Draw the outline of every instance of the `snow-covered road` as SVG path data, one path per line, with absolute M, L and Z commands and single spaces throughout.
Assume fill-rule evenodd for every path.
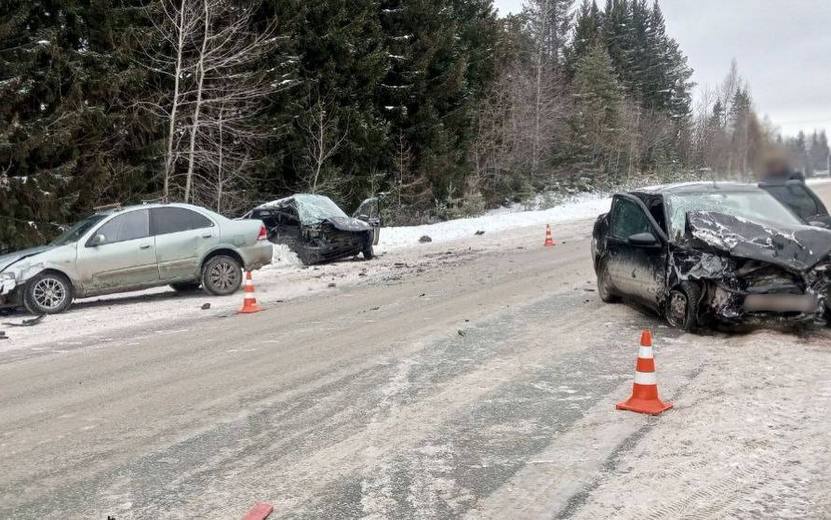
M 511 244 L 534 246 L 541 244 L 546 222 L 552 224 L 560 236 L 574 229 L 576 222 L 585 221 L 608 209 L 611 200 L 602 196 L 587 195 L 571 200 L 555 208 L 536 211 L 496 211 L 482 217 L 458 220 L 423 226 L 383 228 L 377 259 L 367 263 L 360 259 L 304 269 L 296 256 L 283 246 L 275 246 L 273 264 L 254 274 L 257 300 L 266 306 L 280 305 L 290 300 L 331 290 L 335 287 L 385 280 L 398 276 L 405 269 L 428 269 L 447 262 L 469 250 L 479 252 L 499 249 Z M 156 289 L 76 301 L 69 313 L 48 317 L 36 327 L 27 328 L 9 326 L 2 323 L 19 323 L 30 316 L 22 315 L 0 318 L 0 330 L 5 330 L 10 339 L 0 342 L 0 353 L 15 350 L 39 349 L 38 344 L 46 342 L 72 346 L 91 336 L 106 342 L 114 339 L 154 333 L 205 317 L 232 315 L 241 305 L 242 294 L 226 297 L 212 297 L 200 292 L 183 296 L 168 288 Z M 434 241 L 423 245 L 418 241 L 426 234 Z M 201 309 L 206 303 L 212 307 L 208 310 Z M 476 231 L 484 231 L 485 235 L 477 236 Z M 455 251 L 452 255 L 444 254 L 449 250 Z M 581 222 L 580 229 L 585 229 L 585 222 Z
M 256 501 L 270 501 L 277 508 L 272 518 L 373 519 L 465 518 L 716 519 L 830 518 L 831 431 L 831 331 L 822 329 L 799 335 L 764 330 L 740 336 L 683 334 L 629 305 L 603 305 L 597 298 L 588 250 L 591 219 L 555 224 L 556 249 L 542 248 L 544 216 L 535 225 L 443 242 L 434 227 L 416 232 L 435 235 L 434 243 L 392 247 L 378 260 L 298 270 L 285 261 L 258 276 L 258 295 L 268 310 L 251 316 L 234 316 L 238 299 L 177 298 L 166 294 L 88 303 L 30 329 L 7 329 L 12 338 L 0 355 L 0 518 L 237 519 Z M 659 390 L 676 407 L 658 418 L 616 411 L 613 405 L 629 395 L 641 328 L 654 329 Z

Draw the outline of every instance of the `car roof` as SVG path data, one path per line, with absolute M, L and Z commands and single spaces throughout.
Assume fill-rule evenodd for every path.
M 319 194 L 299 193 L 283 198 L 261 204 L 253 209 L 266 209 L 280 206 L 293 200 L 297 200 L 301 202 L 307 202 L 316 199 L 326 199 L 331 201 L 331 198 L 325 195 Z
M 685 194 L 712 193 L 750 193 L 762 191 L 759 187 L 755 185 L 732 182 L 686 182 L 680 183 L 650 186 L 633 190 L 629 193 L 635 194 L 660 195 Z
M 130 211 L 142 209 L 165 208 L 180 208 L 192 210 L 199 212 L 203 212 L 207 209 L 195 205 L 180 203 L 148 203 L 126 206 L 116 206 L 104 209 L 100 209 L 93 214 L 99 215 L 113 215 Z

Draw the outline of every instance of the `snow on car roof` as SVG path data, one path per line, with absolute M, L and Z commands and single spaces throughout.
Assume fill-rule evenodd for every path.
M 689 182 L 650 186 L 633 190 L 632 193 L 666 194 L 675 193 L 699 193 L 704 192 L 708 193 L 715 192 L 755 192 L 760 190 L 757 186 L 753 185 L 734 182 L 700 182 Z
M 255 209 L 267 209 L 283 205 L 289 201 L 296 200 L 302 203 L 314 203 L 321 200 L 332 201 L 329 197 L 317 194 L 302 194 L 296 194 L 269 202 L 264 203 L 256 207 Z

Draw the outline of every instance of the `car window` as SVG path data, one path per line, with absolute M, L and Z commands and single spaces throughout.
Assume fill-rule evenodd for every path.
M 267 228 L 272 229 L 278 225 L 278 216 L 275 211 L 269 210 L 255 210 L 252 214 L 251 218 L 261 220 L 265 224 Z
M 325 196 L 304 194 L 294 195 L 294 199 L 300 222 L 305 225 L 315 225 L 322 221 L 331 218 L 349 218 L 332 200 Z
M 53 241 L 51 245 L 56 246 L 64 245 L 75 242 L 81 239 L 83 235 L 108 216 L 107 214 L 95 214 L 73 225 L 59 237 Z
M 139 210 L 130 212 L 117 216 L 99 228 L 95 234 L 104 236 L 106 240 L 99 245 L 128 241 L 149 237 L 149 216 L 147 210 Z
M 764 188 L 782 203 L 789 207 L 793 211 L 803 220 L 807 221 L 814 217 L 823 213 L 812 196 L 807 191 L 806 187 L 795 185 L 771 185 Z
M 758 191 L 690 193 L 670 195 L 666 200 L 667 207 L 671 222 L 672 235 L 675 240 L 680 240 L 685 232 L 687 213 L 693 211 L 716 212 L 739 218 L 743 218 L 756 222 L 766 222 L 790 226 L 799 225 L 803 223 L 787 208 L 766 191 Z
M 299 226 L 300 222 L 298 218 L 297 213 L 295 209 L 291 207 L 281 208 L 278 212 L 278 217 L 280 224 L 287 226 Z
M 654 233 L 652 225 L 642 208 L 634 202 L 624 198 L 616 198 L 612 217 L 612 235 L 621 239 L 628 239 L 630 236 L 641 233 Z
M 161 235 L 191 230 L 213 227 L 213 222 L 204 216 L 194 211 L 182 208 L 168 207 L 164 208 L 155 208 L 151 210 L 152 229 L 154 235 Z

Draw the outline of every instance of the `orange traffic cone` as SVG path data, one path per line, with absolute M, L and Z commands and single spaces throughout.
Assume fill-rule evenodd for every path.
M 244 303 L 239 313 L 246 314 L 256 313 L 262 311 L 262 308 L 258 305 L 254 295 L 255 291 L 251 272 L 246 272 L 246 276 L 244 286 Z
M 632 395 L 629 400 L 617 404 L 616 409 L 654 415 L 658 415 L 671 408 L 672 404 L 662 402 L 658 396 L 657 382 L 652 344 L 652 333 L 648 330 L 644 330 L 641 337 L 641 345 L 638 356 Z
M 544 246 L 547 247 L 554 247 L 555 243 L 553 239 L 552 232 L 550 224 L 546 224 L 546 233 Z

